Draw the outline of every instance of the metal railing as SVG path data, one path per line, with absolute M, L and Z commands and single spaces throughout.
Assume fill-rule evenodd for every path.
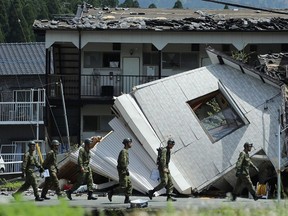
M 1 153 L 3 154 L 1 154 L 4 161 L 5 171 L 3 172 L 8 173 L 22 172 L 22 168 L 23 158 L 24 154 L 23 153 L 5 154 Z
M 23 161 L 24 153 L 19 153 L 7 154 L 3 154 L 3 153 L 1 154 L 4 161 L 5 170 L 4 173 L 21 173 L 22 171 L 22 165 Z M 42 154 L 43 159 L 47 158 L 45 153 L 43 156 Z M 2 164 L 1 161 L 0 164 Z M 37 155 L 36 157 L 38 157 Z
M 43 107 L 45 104 L 41 102 L 0 102 L 0 122 L 20 122 L 28 124 L 38 121 L 39 123 L 43 123 Z M 39 112 L 37 112 L 38 110 L 39 108 Z
M 61 91 L 59 83 L 61 78 L 63 85 L 65 98 L 76 97 L 80 94 L 81 97 L 107 97 L 118 96 L 123 93 L 127 93 L 131 92 L 133 87 L 137 85 L 143 84 L 160 78 L 157 76 L 151 76 L 119 75 L 81 75 L 79 80 L 79 75 L 48 75 L 48 83 L 54 83 L 48 86 L 48 93 L 49 97 L 57 97 L 61 96 Z M 80 85 L 81 87 L 81 91 L 79 91 Z

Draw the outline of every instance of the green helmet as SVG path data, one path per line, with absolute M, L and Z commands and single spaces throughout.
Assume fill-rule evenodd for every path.
M 58 140 L 52 140 L 51 145 L 52 146 L 59 146 L 60 144 Z
M 84 144 L 87 145 L 92 143 L 92 140 L 90 138 L 86 138 L 84 141 Z
M 122 142 L 124 145 L 129 143 L 133 141 L 132 140 L 131 138 L 125 138 Z
M 253 147 L 253 144 L 252 143 L 246 142 L 243 147 L 245 148 L 249 147 Z
M 169 138 L 167 142 L 167 144 L 170 144 L 175 145 L 175 141 L 171 138 Z
M 37 144 L 33 141 L 29 141 L 28 146 L 35 145 Z

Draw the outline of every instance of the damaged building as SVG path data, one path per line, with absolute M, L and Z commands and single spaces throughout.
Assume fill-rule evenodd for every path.
M 78 152 L 74 151 L 87 136 L 98 135 L 106 137 L 93 151 L 91 165 L 96 177 L 96 183 L 107 182 L 106 186 L 114 184 L 118 179 L 116 164 L 118 154 L 122 147 L 121 141 L 126 137 L 131 137 L 133 141 L 129 167 L 134 188 L 143 194 L 159 182 L 151 179 L 151 173 L 156 167 L 156 149 L 167 142 L 171 136 L 176 142 L 172 155 L 171 170 L 176 191 L 182 194 L 190 194 L 194 191 L 200 192 L 213 186 L 224 191 L 229 191 L 234 184 L 235 178 L 233 168 L 245 141 L 253 142 L 255 147 L 252 152 L 256 164 L 263 170 L 267 164 L 277 167 L 279 142 L 284 153 L 286 145 L 283 137 L 278 142 L 279 110 L 285 117 L 285 92 L 282 80 L 275 80 L 267 75 L 232 59 L 231 52 L 241 50 L 249 54 L 248 64 L 254 66 L 259 63 L 258 54 L 287 52 L 287 15 L 270 12 L 261 12 L 253 10 L 207 10 L 203 11 L 158 9 L 98 8 L 85 3 L 79 6 L 75 16 L 58 16 L 50 20 L 35 20 L 33 28 L 38 35 L 45 36 L 45 51 L 46 55 L 44 83 L 48 106 L 44 106 L 43 131 L 48 135 L 47 140 L 59 139 L 70 150 L 69 157 L 60 162 L 60 178 L 67 178 L 73 183 L 77 172 L 76 167 Z M 281 168 L 286 166 L 286 154 L 281 159 Z M 68 114 L 63 114 L 63 97 Z M 281 124 L 285 127 L 286 122 L 284 117 Z M 10 119 L 2 124 L 11 124 Z
M 118 154 L 123 147 L 121 143 L 124 137 L 131 137 L 133 141 L 133 147 L 129 150 L 130 160 L 129 169 L 133 187 L 144 194 L 158 184 L 158 180 L 152 180 L 151 175 L 156 166 L 157 148 L 161 146 L 165 146 L 168 139 L 173 138 L 176 143 L 171 155 L 170 169 L 175 188 L 180 194 L 190 194 L 194 192 L 201 192 L 212 187 L 226 192 L 231 190 L 235 183 L 236 179 L 234 170 L 236 162 L 245 142 L 253 142 L 254 148 L 251 152 L 253 162 L 260 168 L 260 175 L 269 165 L 278 170 L 279 159 L 282 170 L 288 163 L 287 157 L 283 154 L 279 157 L 279 144 L 283 153 L 286 149 L 285 138 L 285 133 L 281 133 L 281 137 L 279 140 L 279 114 L 285 117 L 286 88 L 284 83 L 258 71 L 247 65 L 211 48 L 207 48 L 207 53 L 212 63 L 211 65 L 192 70 L 141 85 L 135 86 L 129 94 L 123 94 L 115 99 L 113 107 L 116 117 L 109 124 L 113 130 L 92 150 L 92 159 L 91 166 L 94 172 L 117 182 L 118 178 L 116 166 Z M 76 151 L 62 163 L 63 168 L 77 162 L 78 152 Z M 258 174 L 252 172 L 252 176 Z

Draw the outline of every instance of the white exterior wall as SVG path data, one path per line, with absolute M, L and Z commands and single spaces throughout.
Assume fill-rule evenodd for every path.
M 264 83 L 260 80 L 252 77 L 228 66 L 224 65 L 215 65 L 205 68 L 201 68 L 168 78 L 156 81 L 138 88 L 134 93 L 135 98 L 160 140 L 166 140 L 171 136 L 176 142 L 173 152 L 172 160 L 179 171 L 190 184 L 201 190 L 223 174 L 227 170 L 232 169 L 236 162 L 239 155 L 239 152 L 243 150 L 243 145 L 246 141 L 253 142 L 256 149 L 251 153 L 254 154 L 263 149 L 271 160 L 274 166 L 277 166 L 277 149 L 278 149 L 276 133 L 277 133 L 278 115 L 277 110 L 281 103 L 280 89 Z M 250 123 L 228 135 L 214 144 L 205 133 L 190 109 L 186 102 L 209 93 L 218 89 L 218 80 L 220 79 Z M 264 110 L 264 105 L 266 100 L 270 100 L 268 110 Z

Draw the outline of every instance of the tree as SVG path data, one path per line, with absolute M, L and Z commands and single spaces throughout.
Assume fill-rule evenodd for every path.
M 23 6 L 21 0 L 14 0 L 11 4 L 9 10 L 9 27 L 13 26 L 13 29 L 11 28 L 8 35 L 7 36 L 7 42 L 27 42 L 32 41 L 32 37 L 31 33 L 32 31 L 33 30 L 29 31 L 30 25 L 28 29 L 28 26 L 25 18 L 23 15 L 22 10 Z
M 177 0 L 174 5 L 173 9 L 183 9 L 183 6 L 181 1 L 179 0 Z
M 6 41 L 6 37 L 9 31 L 9 27 L 8 16 L 7 12 L 9 7 L 9 5 L 4 3 L 7 1 L 0 1 L 0 42 L 2 43 Z
M 153 3 L 149 5 L 148 8 L 157 8 L 155 4 Z
M 121 5 L 120 3 L 120 7 L 136 8 L 137 8 L 141 7 L 139 6 L 139 2 L 136 0 L 125 0 Z
M 229 9 L 228 5 L 226 3 L 224 6 L 224 9 Z
M 104 6 L 110 7 L 114 7 L 118 6 L 119 2 L 118 0 L 101 0 L 101 5 Z

